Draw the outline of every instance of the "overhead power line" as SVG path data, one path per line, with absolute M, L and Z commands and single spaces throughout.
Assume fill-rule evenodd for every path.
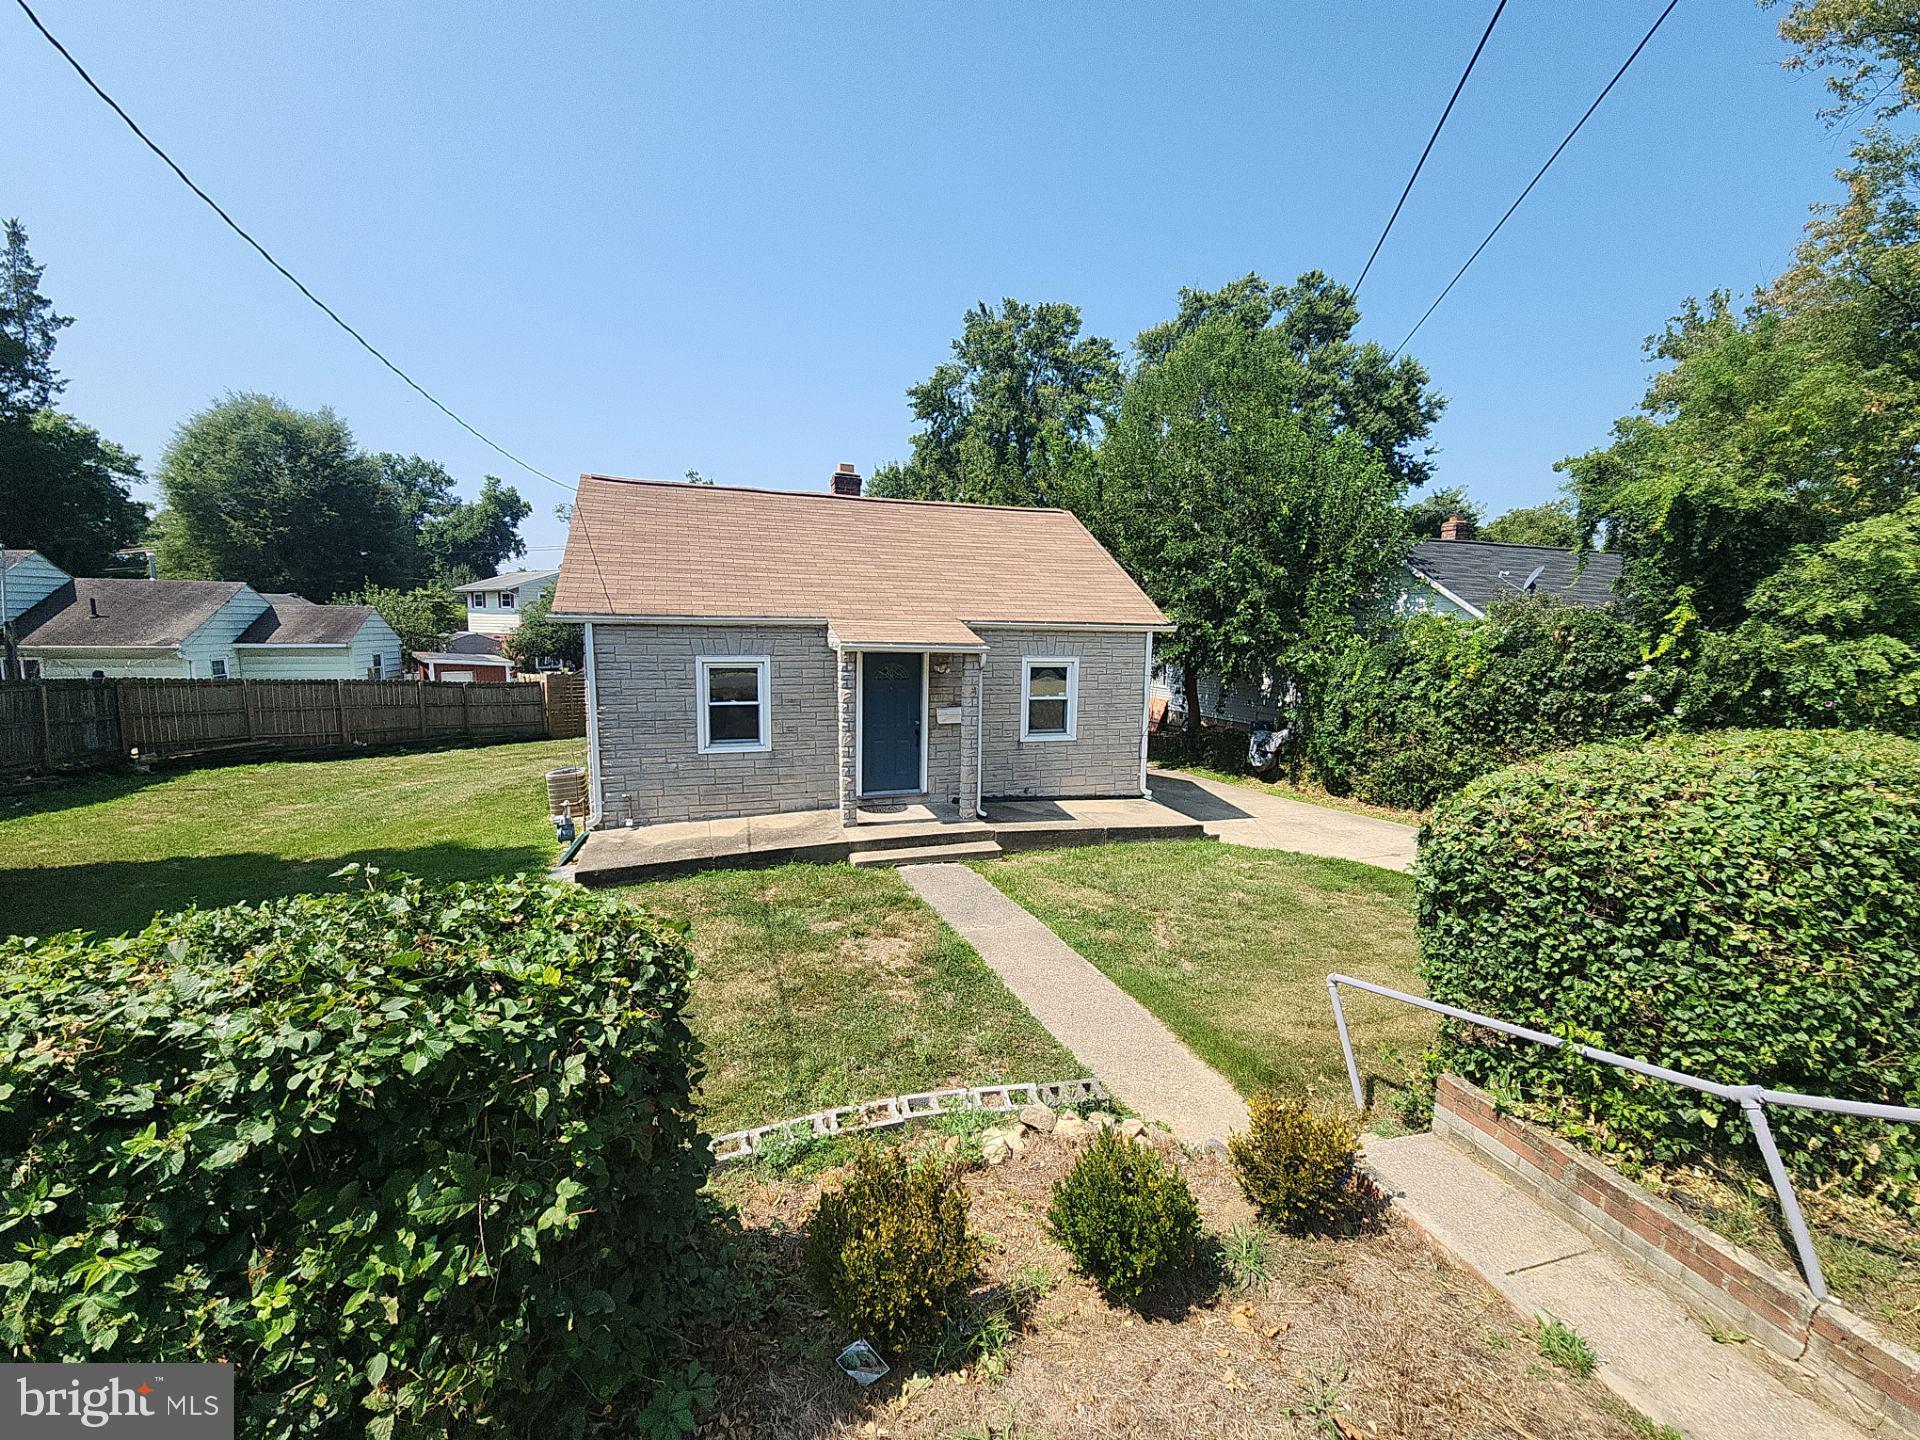
M 466 432 L 521 469 L 572 495 L 577 490 L 528 462 L 487 435 L 434 395 L 365 337 L 295 275 L 203 189 L 185 171 L 96 80 L 39 18 L 26 0 L 14 0 L 33 26 L 83 81 L 175 176 L 234 232 L 329 319 L 398 378 Z M 584 519 L 580 516 L 582 537 L 604 596 L 608 592 Z
M 1627 58 L 1509 207 L 1395 349 L 1392 358 L 1400 354 L 1504 226 L 1634 63 L 1680 1 L 1670 0 Z
M 517 456 L 459 415 L 388 357 L 286 267 L 186 173 L 182 167 L 146 133 L 49 30 L 25 0 L 15 2 L 38 31 L 94 93 L 120 118 L 136 137 L 166 165 L 182 183 L 299 292 L 378 361 L 441 412 L 481 442 L 527 472 L 570 492 L 572 488 Z
M 1491 17 L 1434 128 L 1390 216 L 1352 289 L 1355 298 L 1390 233 L 1470 76 L 1506 6 L 1508 0 L 1499 0 Z

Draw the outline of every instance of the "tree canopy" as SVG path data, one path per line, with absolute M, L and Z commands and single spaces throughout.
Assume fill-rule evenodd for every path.
M 459 595 L 444 587 L 430 586 L 406 590 L 370 584 L 360 590 L 336 596 L 333 603 L 364 604 L 374 608 L 399 637 L 404 655 L 409 656 L 416 651 L 437 651 L 442 649 L 449 635 L 464 628 L 468 609 Z
M 461 502 L 444 467 L 418 456 L 369 455 L 359 449 L 347 424 L 329 408 L 305 413 L 267 394 L 237 394 L 189 418 L 177 431 L 157 474 L 165 506 L 159 518 L 159 564 L 168 577 L 238 579 L 263 590 L 296 592 L 320 601 L 370 586 L 407 591 L 422 585 L 445 586 L 490 573 L 520 549 L 518 526 L 531 509 L 512 488 L 489 476 L 477 501 Z
M 1426 483 L 1433 474 L 1431 447 L 1424 444 L 1447 402 L 1428 386 L 1428 371 L 1409 355 L 1395 360 L 1378 343 L 1353 341 L 1360 311 L 1350 289 L 1315 269 L 1302 274 L 1291 286 L 1277 287 L 1253 273 L 1213 291 L 1182 288 L 1174 318 L 1142 332 L 1135 342 L 1140 364 L 1150 365 L 1162 359 L 1185 337 L 1212 320 L 1268 335 L 1276 367 L 1273 396 L 1302 418 L 1356 438 L 1379 459 L 1397 483 L 1410 487 Z
M 1920 490 L 1920 155 L 1920 142 L 1875 131 L 1855 148 L 1844 201 L 1817 211 L 1790 269 L 1739 309 L 1725 291 L 1688 305 L 1648 347 L 1654 359 L 1670 363 L 1654 379 L 1639 412 L 1616 422 L 1610 446 L 1562 461 L 1586 534 L 1609 534 L 1625 559 L 1627 584 L 1642 603 L 1663 611 L 1686 597 L 1709 628 L 1738 623 L 1754 588 L 1800 546 L 1824 544 L 1852 522 L 1897 508 Z
M 878 467 L 870 492 L 889 497 L 1084 508 L 1094 475 L 1094 448 L 1118 401 L 1123 376 L 1119 354 L 1111 341 L 1082 334 L 1079 308 L 1065 303 L 1030 304 L 1007 298 L 996 311 L 983 303 L 966 313 L 961 336 L 952 342 L 953 358 L 939 365 L 928 380 L 907 391 L 918 429 L 907 462 Z
M 137 539 L 147 522 L 147 507 L 131 498 L 130 487 L 140 479 L 138 458 L 52 405 L 65 386 L 52 362 L 58 334 L 73 321 L 57 312 L 39 287 L 45 268 L 33 260 L 24 228 L 17 219 L 4 225 L 5 249 L 0 254 L 0 543 L 36 549 L 70 573 L 96 576 L 110 565 L 117 549 Z
M 582 626 L 554 620 L 551 616 L 553 589 L 549 588 L 540 593 L 523 611 L 520 625 L 502 639 L 502 650 L 521 671 L 533 671 L 544 661 L 557 661 L 577 669 L 584 664 L 584 632 Z
M 1415 491 L 1405 505 L 1411 537 L 1416 541 L 1438 538 L 1445 521 L 1457 515 L 1478 526 L 1483 518 L 1483 508 L 1469 497 L 1464 487 L 1456 485 Z
M 1827 83 L 1836 101 L 1824 114 L 1834 123 L 1871 110 L 1882 121 L 1920 105 L 1920 19 L 1911 0 L 1795 0 L 1780 23 L 1781 36 L 1801 49 L 1786 61 L 1787 68 L 1827 71 Z
M 1516 508 L 1505 512 L 1481 528 L 1480 536 L 1486 540 L 1501 543 L 1549 547 L 1572 550 L 1578 547 L 1582 539 L 1578 518 L 1571 502 L 1564 499 L 1554 499 L 1538 505 Z
M 1161 647 L 1166 658 L 1185 667 L 1190 681 L 1201 670 L 1233 676 L 1259 675 L 1278 663 L 1299 664 L 1304 651 L 1347 629 L 1404 563 L 1409 538 L 1397 478 L 1356 434 L 1336 432 L 1295 407 L 1299 369 L 1294 349 L 1280 332 L 1215 313 L 1183 325 L 1132 377 L 1101 455 L 1106 526 L 1124 562 L 1178 626 Z

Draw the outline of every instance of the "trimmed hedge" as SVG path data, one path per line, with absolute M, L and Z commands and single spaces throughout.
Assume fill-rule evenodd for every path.
M 0 1290 L 0 1347 L 11 1360 L 233 1359 L 239 1376 L 242 1433 L 260 1436 L 579 1435 L 608 1404 L 630 1420 L 657 1390 L 674 1325 L 699 1282 L 690 1261 L 707 1158 L 689 1104 L 696 1045 L 682 1019 L 690 967 L 680 935 L 633 907 L 572 886 L 525 878 L 435 888 L 398 876 L 343 893 L 163 916 L 137 937 L 0 940 Z
M 1423 833 L 1417 888 L 1422 963 L 1433 998 L 1720 1081 L 1887 1103 L 1920 1105 L 1920 743 L 1869 733 L 1754 730 L 1667 738 L 1642 744 L 1590 746 L 1506 769 L 1477 781 L 1436 810 Z M 1693 1159 L 1726 1144 L 1752 1149 L 1737 1106 L 1470 1027 L 1446 1027 L 1438 1060 L 1475 1081 L 1553 1106 L 1568 1133 L 1639 1160 Z M 1920 1209 L 1920 1153 L 1908 1128 L 1770 1108 L 1789 1166 L 1804 1180 L 1839 1180 L 1903 1208 Z

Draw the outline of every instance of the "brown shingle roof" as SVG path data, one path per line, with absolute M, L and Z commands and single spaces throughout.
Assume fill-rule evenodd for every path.
M 553 607 L 555 614 L 667 617 L 942 620 L 982 623 L 1168 625 L 1168 620 L 1071 513 L 1062 510 L 906 501 L 585 476 L 581 480 Z
M 244 588 L 239 582 L 77 578 L 58 588 L 22 615 L 17 629 L 20 644 L 36 647 L 139 647 L 168 648 L 177 646 Z

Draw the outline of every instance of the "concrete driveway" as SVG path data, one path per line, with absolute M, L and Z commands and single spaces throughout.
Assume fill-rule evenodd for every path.
M 1154 801 L 1203 823 L 1208 834 L 1230 843 L 1347 859 L 1405 872 L 1414 868 L 1417 831 L 1414 826 L 1303 802 L 1244 786 L 1153 768 L 1148 778 Z

